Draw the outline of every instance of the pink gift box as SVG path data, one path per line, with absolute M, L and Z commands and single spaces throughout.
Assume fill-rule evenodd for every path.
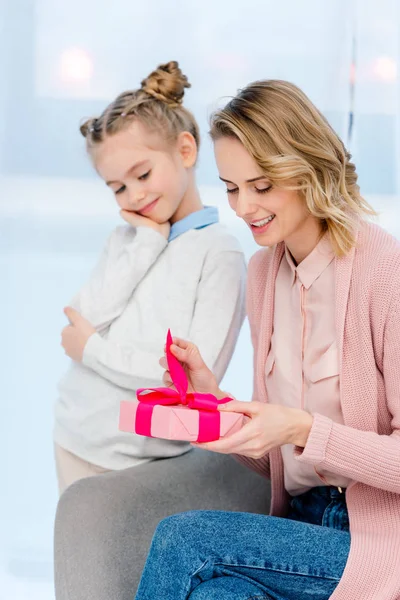
M 217 406 L 230 402 L 231 398 L 227 397 L 219 400 L 213 395 L 208 393 L 188 392 L 188 380 L 184 369 L 181 364 L 171 352 L 172 336 L 168 330 L 166 345 L 166 357 L 171 378 L 174 384 L 174 388 L 137 389 L 137 402 L 125 401 L 121 403 L 119 429 L 126 432 L 131 432 L 150 437 L 173 440 L 207 442 L 226 437 L 238 431 L 243 425 L 243 415 L 231 412 L 219 411 Z
M 159 405 L 153 407 L 151 418 L 151 437 L 173 440 L 187 441 L 194 442 L 198 440 L 199 430 L 200 411 L 186 406 L 165 406 Z M 120 411 L 119 430 L 126 432 L 136 433 L 136 415 L 139 402 L 135 401 L 123 401 L 120 405 Z M 220 425 L 219 438 L 226 437 L 240 430 L 243 424 L 243 414 L 228 412 L 220 412 Z

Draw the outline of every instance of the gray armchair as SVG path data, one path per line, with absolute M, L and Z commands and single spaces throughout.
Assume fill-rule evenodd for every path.
M 153 533 L 159 521 L 166 516 L 184 511 L 199 509 L 268 513 L 269 503 L 269 482 L 242 466 L 229 456 L 195 450 L 176 458 L 159 460 L 136 467 L 78 481 L 65 491 L 59 502 L 55 525 L 55 583 L 57 600 L 133 600 L 136 592 Z

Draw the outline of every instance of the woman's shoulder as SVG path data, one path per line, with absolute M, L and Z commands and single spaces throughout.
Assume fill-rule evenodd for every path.
M 400 261 L 400 241 L 380 226 L 374 223 L 364 222 L 360 228 L 356 246 L 355 259 L 360 265 L 363 264 L 387 273 L 390 277 L 393 274 L 399 275 Z
M 248 266 L 247 289 L 247 309 L 250 322 L 258 320 L 261 314 L 261 310 L 269 276 L 273 273 L 273 269 L 274 257 L 278 254 L 279 259 L 279 247 L 275 246 L 258 250 L 251 258 Z
M 248 270 L 249 277 L 259 280 L 262 275 L 264 281 L 271 267 L 274 255 L 277 250 L 276 246 L 272 247 L 266 247 L 259 250 L 250 258 Z
M 381 315 L 392 310 L 393 302 L 397 304 L 400 302 L 400 242 L 393 236 L 377 224 L 365 223 L 360 229 L 354 255 L 353 270 L 354 289 L 359 290 L 370 299 L 370 306 L 376 310 L 376 314 Z

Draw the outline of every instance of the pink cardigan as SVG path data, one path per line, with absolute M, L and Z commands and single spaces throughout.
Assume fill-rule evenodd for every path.
M 353 480 L 347 491 L 347 502 L 350 522 L 351 546 L 348 562 L 341 580 L 331 598 L 335 600 L 400 600 L 400 243 L 376 225 L 363 223 L 360 227 L 356 246 L 345 258 L 335 258 L 336 296 L 336 326 L 340 360 L 340 390 L 344 424 L 338 424 L 316 413 L 306 448 L 296 450 L 297 460 L 343 475 Z M 253 399 L 268 402 L 265 384 L 265 363 L 270 345 L 274 311 L 274 284 L 284 249 L 282 243 L 275 247 L 258 251 L 250 261 L 248 279 L 248 314 L 254 351 L 255 377 Z M 237 457 L 250 468 L 271 479 L 272 491 L 271 515 L 285 516 L 289 498 L 284 488 L 281 453 L 278 447 L 260 460 Z

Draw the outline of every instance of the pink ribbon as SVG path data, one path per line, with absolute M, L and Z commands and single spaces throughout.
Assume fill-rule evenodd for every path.
M 169 373 L 176 389 L 170 388 L 142 388 L 137 390 L 137 397 L 139 404 L 137 408 L 135 424 L 135 433 L 151 438 L 151 423 L 153 410 L 156 405 L 169 406 L 183 405 L 199 411 L 199 429 L 197 441 L 201 443 L 220 439 L 220 414 L 217 406 L 229 402 L 233 399 L 228 397 L 218 400 L 213 394 L 187 393 L 188 385 L 188 380 L 184 369 L 176 357 L 172 354 L 170 347 L 173 342 L 170 330 L 168 330 L 166 345 L 166 354 Z

